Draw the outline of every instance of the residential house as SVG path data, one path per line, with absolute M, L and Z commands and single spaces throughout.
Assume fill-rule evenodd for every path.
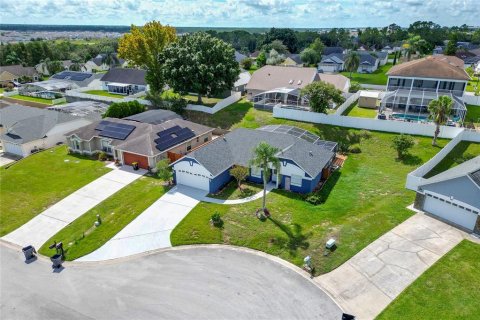
M 331 84 L 337 89 L 341 91 L 345 94 L 349 93 L 350 85 L 350 79 L 345 76 L 341 74 L 329 74 L 319 73 L 318 75 L 321 81 Z
M 49 75 L 51 74 L 47 67 L 46 63 L 44 62 L 38 63 L 35 67 L 38 73 L 45 75 Z M 70 68 L 74 63 L 70 60 L 62 60 L 64 61 L 60 61 L 65 71 L 66 70 L 70 70 Z
M 5 153 L 16 155 L 21 157 L 25 157 L 41 149 L 49 148 L 64 142 L 66 133 L 91 123 L 91 120 L 66 113 L 56 111 L 17 105 L 11 105 L 0 109 L 0 139 Z
M 31 67 L 25 67 L 21 65 L 10 65 L 8 66 L 0 66 L 0 87 L 6 87 L 10 83 L 16 86 L 20 86 L 18 84 L 33 81 L 37 81 L 40 79 L 40 75 L 35 68 Z
M 151 124 L 160 124 L 173 119 L 182 119 L 182 117 L 173 111 L 160 109 L 153 109 L 137 114 L 126 117 L 124 120 L 134 121 L 137 122 Z
M 420 59 L 407 62 L 393 66 L 387 73 L 388 77 L 387 92 L 382 100 L 381 109 L 385 110 L 389 110 L 394 113 L 401 113 L 403 118 L 414 116 L 423 120 L 427 120 L 428 112 L 427 107 L 430 101 L 444 95 L 450 96 L 454 100 L 453 115 L 453 121 L 463 120 L 466 112 L 466 108 L 464 103 L 461 98 L 463 95 L 468 82 L 470 78 L 463 68 L 463 61 L 453 56 L 436 55 Z
M 258 50 L 254 51 L 254 52 L 250 54 L 250 58 L 254 59 L 258 59 L 257 58 L 260 53 L 260 52 L 261 51 Z
M 315 68 L 296 68 L 281 66 L 276 66 L 268 65 L 259 69 L 253 73 L 251 78 L 246 87 L 247 95 L 247 99 L 254 102 L 255 107 L 266 110 L 273 110 L 273 106 L 278 104 L 291 105 L 304 105 L 305 101 L 300 95 L 300 90 L 309 84 L 320 79 Z
M 317 136 L 296 127 L 273 125 L 254 130 L 239 128 L 189 153 L 179 160 L 173 163 L 174 179 L 177 185 L 183 185 L 204 190 L 211 193 L 217 192 L 231 180 L 230 169 L 235 166 L 243 166 L 249 168 L 249 173 L 247 180 L 256 183 L 262 183 L 264 172 L 259 168 L 250 166 L 249 162 L 253 157 L 253 150 L 261 142 L 265 142 L 279 149 L 277 156 L 280 162 L 279 170 L 273 167 L 269 169 L 269 182 L 273 183 L 278 188 L 301 193 L 308 193 L 313 191 L 329 177 L 332 170 L 332 165 L 337 147 L 337 143 L 322 140 Z
M 337 54 L 343 54 L 345 52 L 344 48 L 340 47 L 325 47 L 322 54 L 324 56 L 328 56 L 328 55 L 336 53 Z
M 282 63 L 283 66 L 302 67 L 303 67 L 303 62 L 301 59 L 300 54 L 288 54 L 286 57 L 286 58 Z
M 146 71 L 141 69 L 119 68 L 110 69 L 100 80 L 103 82 L 103 89 L 111 93 L 123 95 L 129 95 L 148 90 L 147 89 L 147 84 L 145 79 Z
M 375 52 L 371 52 L 370 54 L 373 56 L 378 58 L 378 62 L 379 66 L 381 66 L 385 65 L 388 61 L 388 52 L 384 52 L 379 51 Z
M 477 157 L 436 175 L 423 181 L 418 187 L 415 207 L 463 229 L 468 232 L 473 232 L 480 235 L 480 156 Z
M 388 54 L 382 52 L 378 52 L 372 53 L 361 51 L 357 51 L 358 55 L 359 53 L 360 62 L 359 66 L 357 70 L 358 73 L 371 73 L 377 70 L 378 66 L 381 65 L 380 62 L 379 55 L 382 59 L 382 63 L 385 64 L 388 59 Z M 321 61 L 318 65 L 318 72 L 339 72 L 344 71 L 345 67 L 345 61 L 347 54 L 334 53 L 327 56 L 324 56 Z
M 241 92 L 243 95 L 246 91 L 246 87 L 249 82 L 251 78 L 251 76 L 250 72 L 246 71 L 245 72 L 241 72 L 239 75 L 239 77 L 235 83 L 233 88 L 232 91 L 239 92 Z
M 238 51 L 235 51 L 235 60 L 238 62 L 236 63 L 240 63 L 243 60 L 247 58 L 247 56 L 243 54 Z
M 320 63 L 318 65 L 318 71 L 321 72 L 326 72 L 333 73 L 340 72 L 344 70 L 344 57 L 343 53 L 331 53 L 333 54 L 325 55 L 323 56 Z
M 113 54 L 114 57 L 116 57 L 116 61 L 113 61 L 109 64 L 106 63 L 106 54 L 98 54 L 96 57 L 89 60 L 83 65 L 82 71 L 87 72 L 101 72 L 110 70 L 111 68 L 118 67 L 127 67 L 127 62 L 123 59 L 119 58 L 116 54 Z
M 433 50 L 432 54 L 435 55 L 443 54 L 444 48 L 445 47 L 440 46 L 436 46 Z
M 382 52 L 386 52 L 387 54 L 391 54 L 395 52 L 393 48 L 391 46 L 387 45 L 388 46 L 383 47 L 381 51 Z
M 467 67 L 471 67 L 475 65 L 479 62 L 480 62 L 480 56 L 474 55 L 476 54 L 466 50 L 457 50 L 457 53 L 456 51 L 455 56 L 463 61 L 465 70 Z
M 106 118 L 68 133 L 67 142 L 70 150 L 77 153 L 90 155 L 100 152 L 104 152 L 124 165 L 131 165 L 136 162 L 143 169 L 154 169 L 158 161 L 168 158 L 172 161 L 176 160 L 190 151 L 212 140 L 212 133 L 214 129 L 181 119 L 175 118 L 156 124 L 144 122 L 130 120 L 111 118 Z
M 83 72 L 67 71 L 63 71 L 53 75 L 47 80 L 28 83 L 21 86 L 19 90 L 20 94 L 40 97 L 50 99 L 54 98 L 68 90 L 83 88 L 89 86 L 94 80 L 99 79 L 101 75 Z

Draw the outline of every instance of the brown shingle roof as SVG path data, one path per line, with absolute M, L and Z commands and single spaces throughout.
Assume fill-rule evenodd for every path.
M 453 56 L 446 56 L 440 55 L 438 56 L 431 56 L 424 58 L 403 63 L 392 67 L 387 73 L 388 76 L 419 77 L 462 80 L 470 80 L 470 78 L 463 68 L 463 61 Z
M 19 77 L 26 76 L 31 77 L 35 75 L 38 75 L 38 73 L 34 67 L 25 67 L 21 65 L 11 65 L 7 66 L 0 66 L 0 73 L 6 71 L 14 75 Z
M 329 83 L 333 85 L 339 90 L 344 91 L 346 85 L 349 80 L 348 78 L 341 74 L 321 74 L 320 72 L 319 76 L 321 81 Z
M 283 87 L 290 88 L 302 88 L 314 81 L 318 81 L 319 79 L 316 68 L 299 68 L 280 66 L 272 66 L 268 65 L 254 72 L 249 82 L 246 87 L 247 90 L 258 90 L 265 91 Z

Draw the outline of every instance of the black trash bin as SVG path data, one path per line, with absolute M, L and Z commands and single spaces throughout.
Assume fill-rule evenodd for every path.
M 342 320 L 354 320 L 357 318 L 354 315 L 348 314 L 347 313 L 343 313 L 342 316 Z
M 23 252 L 25 256 L 25 260 L 27 261 L 35 257 L 36 250 L 35 249 L 32 245 L 30 245 L 23 248 L 22 249 Z
M 50 258 L 52 262 L 53 265 L 51 266 L 54 268 L 60 268 L 62 264 L 62 258 L 63 258 L 61 254 L 56 254 Z

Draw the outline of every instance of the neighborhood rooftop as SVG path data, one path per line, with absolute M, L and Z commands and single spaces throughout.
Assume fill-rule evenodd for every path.
M 302 88 L 311 83 L 318 78 L 317 70 L 314 68 L 298 68 L 282 66 L 273 66 L 267 65 L 254 72 L 246 88 L 249 89 L 265 91 L 277 88 L 285 87 L 290 88 Z
M 117 83 L 123 84 L 127 84 L 146 85 L 145 76 L 147 71 L 139 69 L 121 68 L 113 68 L 108 71 L 101 79 L 101 81 Z
M 444 58 L 436 58 L 433 56 L 428 57 L 403 63 L 392 67 L 387 73 L 388 76 L 418 77 L 463 80 L 470 80 L 470 78 L 464 69 Z

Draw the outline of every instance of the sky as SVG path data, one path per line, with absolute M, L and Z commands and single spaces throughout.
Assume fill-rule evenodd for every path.
M 18 1 L 0 0 L 0 22 L 19 24 L 63 24 L 86 25 L 143 25 L 146 21 L 157 20 L 164 24 L 189 27 L 266 27 L 330 28 L 335 27 L 382 27 L 394 23 L 406 27 L 411 23 L 418 20 L 433 21 L 443 26 L 462 25 L 480 25 L 480 0 L 304 0 L 136 0 L 24 0 Z

